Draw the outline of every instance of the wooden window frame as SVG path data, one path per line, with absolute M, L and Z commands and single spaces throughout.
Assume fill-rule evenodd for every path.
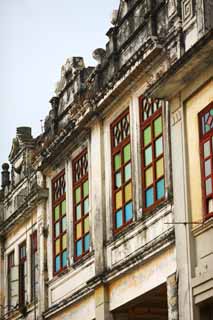
M 30 237 L 31 249 L 31 301 L 35 301 L 39 298 L 36 295 L 36 272 L 35 255 L 37 254 L 38 248 L 37 242 L 38 240 L 37 234 L 37 230 L 34 230 Z M 38 268 L 38 265 L 37 266 Z
M 61 205 L 63 201 L 66 201 L 66 186 L 65 173 L 65 169 L 63 169 L 60 173 L 53 178 L 52 183 L 52 234 L 53 244 L 52 242 L 53 248 L 52 247 L 53 257 L 53 274 L 54 276 L 67 269 L 67 263 L 63 268 L 63 252 L 67 251 L 68 254 L 68 248 L 65 249 L 67 250 L 63 250 L 62 245 L 62 239 L 64 235 L 67 235 L 67 227 L 65 231 L 62 231 L 62 221 L 65 216 L 67 219 L 67 212 L 63 217 L 62 214 L 62 207 Z M 65 189 L 63 194 L 62 194 L 55 200 L 54 194 L 55 195 L 54 183 L 62 177 L 64 176 L 65 187 L 63 188 Z M 58 254 L 56 256 L 55 248 L 55 244 L 57 239 L 60 239 L 60 250 Z M 59 218 L 56 222 L 55 220 L 54 211 L 57 206 L 59 206 Z M 56 265 L 55 260 L 57 256 L 60 256 L 60 269 L 56 271 Z M 55 227 L 56 223 L 59 223 L 59 235 L 55 237 Z
M 25 296 L 25 278 L 24 269 L 25 263 L 27 260 L 27 256 L 26 249 L 27 251 L 26 244 L 26 240 L 19 245 L 19 308 L 21 308 L 26 305 Z M 22 256 L 22 249 L 25 248 L 25 254 L 26 255 Z
M 15 252 L 14 250 L 10 252 L 7 257 L 7 260 L 8 264 L 7 262 L 8 269 L 7 267 L 8 275 L 8 291 L 7 289 L 8 293 L 8 311 L 12 311 L 11 310 L 14 306 L 11 305 L 11 280 L 10 278 L 11 274 L 11 270 L 15 265 Z M 12 258 L 12 263 L 11 260 L 11 256 Z
M 163 110 L 161 105 L 157 110 L 153 112 L 151 116 L 144 120 L 143 117 L 143 102 L 144 96 L 140 96 L 139 99 L 140 124 L 140 128 L 141 150 L 141 156 L 142 162 L 141 160 L 142 180 L 142 194 L 143 212 L 146 214 L 153 210 L 165 200 L 165 177 L 166 179 L 165 170 L 165 154 L 164 137 L 165 133 L 164 131 L 164 127 Z M 154 136 L 154 121 L 161 115 L 162 123 L 162 133 L 155 137 Z M 146 208 L 146 190 L 150 189 L 153 185 L 153 189 L 154 200 L 153 204 Z M 152 146 L 152 162 L 145 166 L 144 162 L 145 160 L 144 154 L 144 150 L 148 148 L 148 146 Z M 162 135 L 162 144 L 163 152 L 157 157 L 155 157 L 155 141 Z M 164 196 L 157 200 L 157 181 L 159 181 L 164 178 Z M 149 168 L 153 167 L 153 183 L 146 187 L 145 188 L 146 182 L 145 171 Z M 145 146 L 144 144 L 143 133 L 148 126 L 151 126 L 151 142 Z M 162 158 L 163 160 L 163 171 L 164 169 L 163 175 L 157 178 L 156 175 L 156 162 Z M 152 103 L 155 102 L 151 97 Z M 153 111 L 153 105 L 152 108 Z
M 84 202 L 87 198 L 90 199 L 89 194 L 85 197 L 84 198 L 83 191 L 83 185 L 87 180 L 89 184 L 88 165 L 88 161 L 87 164 L 87 171 L 77 182 L 76 179 L 76 172 L 75 165 L 83 156 L 87 155 L 87 162 L 88 160 L 88 151 L 86 147 L 85 149 L 78 154 L 72 161 L 73 184 L 73 223 L 74 245 L 74 260 L 77 261 L 81 259 L 84 256 L 89 253 L 90 249 L 86 250 L 85 251 L 85 247 L 84 238 L 88 235 L 90 236 L 90 227 L 88 232 L 84 232 L 84 222 L 89 216 L 89 209 L 87 214 L 83 214 L 84 210 L 83 206 Z M 82 254 L 78 256 L 77 253 L 77 243 L 80 239 L 82 242 Z M 82 230 L 81 237 L 77 239 L 77 234 L 76 227 L 80 222 L 82 226 Z M 80 186 L 80 202 L 76 203 L 75 202 L 75 192 Z M 81 209 L 81 218 L 77 220 L 77 216 L 76 209 L 79 205 L 80 203 Z M 82 173 L 82 167 L 81 169 L 81 175 Z M 90 242 L 91 242 L 91 238 L 90 237 Z
M 202 116 L 211 109 L 213 108 L 213 102 L 210 102 L 205 108 L 200 111 L 198 115 L 199 129 L 199 137 L 200 157 L 201 178 L 202 196 L 203 216 L 204 220 L 206 220 L 213 216 L 213 211 L 209 213 L 208 211 L 207 202 L 208 200 L 213 199 L 213 142 L 211 142 L 211 140 L 213 141 L 213 128 L 208 132 L 203 134 L 202 129 Z M 212 182 L 212 192 L 211 194 L 207 196 L 206 194 L 206 190 L 205 181 L 210 178 L 211 176 Z M 206 177 L 205 176 L 205 161 L 210 159 L 211 161 L 211 174 Z M 208 141 L 210 141 L 210 155 L 209 156 L 205 158 L 204 153 L 204 144 Z
M 131 146 L 130 131 L 128 136 L 121 141 L 117 146 L 114 146 L 114 137 L 113 128 L 128 114 L 130 119 L 129 107 L 121 113 L 111 124 L 110 127 L 111 149 L 111 169 L 112 174 L 111 178 L 112 184 L 112 200 L 113 222 L 113 232 L 115 235 L 119 233 L 123 230 L 129 225 L 133 222 L 133 195 L 132 172 L 132 157 L 130 156 L 130 160 L 125 163 L 124 162 L 123 149 L 130 143 L 130 154 L 131 156 Z M 130 182 L 131 184 L 132 192 L 132 196 L 131 200 L 132 204 L 132 218 L 126 222 L 125 215 L 125 205 L 131 202 L 129 201 L 125 203 L 125 188 Z M 115 196 L 119 189 L 122 191 L 122 206 L 120 209 L 116 209 L 116 198 Z M 130 163 L 131 165 L 131 177 L 128 181 L 124 181 L 124 167 Z M 122 210 L 122 221 L 124 222 L 121 227 L 117 228 L 116 225 L 116 213 L 118 210 Z M 119 153 L 121 154 L 121 167 L 115 171 L 114 167 L 114 156 Z M 118 188 L 116 188 L 115 181 L 115 175 L 117 171 L 121 171 L 121 186 Z M 131 125 L 129 121 L 129 132 Z

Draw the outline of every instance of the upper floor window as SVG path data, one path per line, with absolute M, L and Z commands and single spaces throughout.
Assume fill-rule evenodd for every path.
M 24 306 L 25 306 L 27 297 L 27 263 L 26 246 L 26 242 L 24 241 L 19 247 L 19 306 L 20 308 Z
M 142 152 L 142 172 L 143 194 L 144 211 L 149 210 L 155 206 L 163 200 L 165 195 L 165 187 L 164 164 L 163 137 L 162 105 L 163 101 L 159 99 L 153 99 L 144 97 L 140 97 L 140 108 L 141 130 Z
M 18 278 L 17 267 L 15 266 L 14 255 L 14 251 L 12 251 L 8 256 L 8 304 L 8 311 L 12 310 L 16 305 L 18 301 L 18 290 L 17 292 L 18 286 Z
M 74 223 L 74 243 L 75 259 L 79 259 L 89 251 L 90 243 L 89 217 L 89 191 L 88 168 L 88 155 L 87 150 L 85 150 L 73 160 L 73 201 Z
M 205 217 L 213 216 L 213 102 L 211 102 L 206 108 L 199 113 L 199 117 L 200 139 L 200 144 L 201 166 L 202 186 L 203 200 L 203 204 Z
M 36 300 L 37 300 L 38 296 L 38 259 L 37 240 L 37 231 L 34 231 L 31 236 L 31 301 Z
M 64 169 L 60 174 L 53 179 L 52 184 L 52 196 L 53 218 L 53 264 L 54 274 L 58 273 L 67 267 L 67 229 L 66 206 L 66 190 L 65 173 Z
M 131 222 L 133 217 L 132 189 L 131 155 L 130 134 L 130 121 L 129 110 L 127 110 L 119 116 L 111 125 L 111 136 L 112 178 L 112 191 L 113 213 L 113 220 L 114 232 L 118 232 L 125 226 Z

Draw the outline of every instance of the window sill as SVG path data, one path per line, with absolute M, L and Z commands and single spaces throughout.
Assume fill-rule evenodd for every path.
M 71 268 L 75 269 L 84 264 L 93 256 L 94 256 L 94 251 L 90 251 L 87 253 L 79 259 L 73 262 L 70 266 L 70 268 Z
M 197 237 L 203 233 L 204 233 L 210 229 L 213 228 L 213 217 L 209 217 L 208 219 L 204 220 L 201 224 L 197 226 L 192 229 L 192 234 L 193 232 L 194 237 Z

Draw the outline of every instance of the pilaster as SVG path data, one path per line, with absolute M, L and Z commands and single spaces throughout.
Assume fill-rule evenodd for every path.
M 113 316 L 111 312 L 109 310 L 109 304 L 108 289 L 102 283 L 100 286 L 95 289 L 95 297 L 96 315 L 96 320 L 113 320 Z

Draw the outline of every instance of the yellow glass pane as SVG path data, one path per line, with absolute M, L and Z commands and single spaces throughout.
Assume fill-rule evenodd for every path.
M 56 239 L 55 246 L 55 255 L 57 255 L 60 251 L 60 239 L 58 239 L 57 241 Z
M 84 233 L 90 232 L 89 231 L 89 217 L 87 217 L 84 221 Z
M 76 238 L 79 239 L 81 237 L 82 233 L 82 223 L 78 223 L 80 224 L 77 224 L 76 229 Z
M 120 191 L 116 193 L 116 210 L 121 207 L 122 207 L 122 191 Z
M 67 234 L 65 234 L 64 236 L 63 234 L 62 241 L 62 250 L 66 249 L 67 247 Z
M 145 181 L 146 187 L 152 184 L 153 182 L 153 167 L 151 166 L 150 168 L 145 171 Z
M 164 174 L 163 159 L 162 157 L 161 159 L 156 162 L 156 175 L 157 179 L 163 175 Z
M 132 185 L 130 182 L 127 186 L 126 184 L 125 191 L 125 203 L 132 199 Z

